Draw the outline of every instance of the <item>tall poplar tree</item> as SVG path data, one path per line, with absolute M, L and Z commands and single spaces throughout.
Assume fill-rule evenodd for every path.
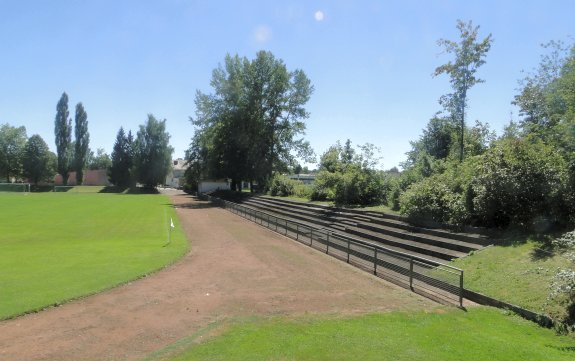
M 89 149 L 89 138 L 87 114 L 81 102 L 76 105 L 75 116 L 75 126 L 74 130 L 75 134 L 75 140 L 74 147 L 75 145 L 74 160 L 74 169 L 76 172 L 76 181 L 78 185 L 81 185 L 83 181 L 83 171 L 86 165 L 86 161 Z
M 64 185 L 67 185 L 68 177 L 71 165 L 71 151 L 70 147 L 71 143 L 71 135 L 72 131 L 71 118 L 69 118 L 68 101 L 68 96 L 64 91 L 57 105 L 57 113 L 55 119 L 55 140 L 57 152 L 57 171 L 62 176 Z
M 467 105 L 467 96 L 468 90 L 476 84 L 485 81 L 474 76 L 478 68 L 485 63 L 484 59 L 491 46 L 492 41 L 491 34 L 479 42 L 477 38 L 479 26 L 474 27 L 471 21 L 466 23 L 458 19 L 457 25 L 460 35 L 460 40 L 457 42 L 445 39 L 440 39 L 437 44 L 443 48 L 446 53 L 454 54 L 454 60 L 440 66 L 435 69 L 434 76 L 445 74 L 449 75 L 453 93 L 445 95 L 440 98 L 440 104 L 451 114 L 453 121 L 459 126 L 459 145 L 460 149 L 459 156 L 461 162 L 463 160 L 464 150 L 465 112 Z

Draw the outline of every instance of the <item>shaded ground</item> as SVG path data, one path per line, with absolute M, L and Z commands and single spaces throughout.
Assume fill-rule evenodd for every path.
M 242 316 L 279 314 L 326 313 L 359 313 L 392 310 L 432 309 L 437 304 L 240 218 L 226 211 L 183 194 L 173 194 L 172 198 L 183 226 L 192 245 L 192 251 L 175 265 L 153 275 L 106 292 L 44 311 L 0 323 L 0 360 L 136 360 L 202 328 L 217 320 Z

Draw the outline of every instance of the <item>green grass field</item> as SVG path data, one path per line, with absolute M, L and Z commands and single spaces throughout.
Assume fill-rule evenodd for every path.
M 360 360 L 426 361 L 441 360 L 506 360 L 573 360 L 575 353 L 575 339 L 571 336 L 556 336 L 552 330 L 542 328 L 530 322 L 500 310 L 484 307 L 475 307 L 466 312 L 453 308 L 441 308 L 431 313 L 420 312 L 412 313 L 399 312 L 368 315 L 350 318 L 340 318 L 316 316 L 306 317 L 277 317 L 236 322 L 231 325 L 216 325 L 185 339 L 163 350 L 150 355 L 146 360 L 192 361 L 197 360 Z
M 177 260 L 187 251 L 188 245 L 168 197 L 160 195 L 133 195 L 93 193 L 99 189 L 85 189 L 67 193 L 0 193 L 0 219 L 3 225 L 0 237 L 0 319 L 4 319 L 97 292 L 145 275 Z M 172 233 L 172 243 L 166 246 L 170 216 L 177 227 Z
M 495 246 L 487 248 L 470 256 L 453 261 L 453 265 L 463 269 L 465 273 L 465 287 L 470 289 L 533 311 L 546 313 L 557 319 L 565 318 L 567 303 L 547 299 L 550 291 L 549 286 L 550 281 L 558 268 L 566 268 L 571 267 L 571 263 L 559 254 L 553 254 L 537 251 L 540 244 L 533 241 L 502 246 Z

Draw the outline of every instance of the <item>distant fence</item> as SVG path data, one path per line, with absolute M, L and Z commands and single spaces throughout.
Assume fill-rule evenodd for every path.
M 247 219 L 293 239 L 380 277 L 415 291 L 423 292 L 428 296 L 443 302 L 455 303 L 462 307 L 464 291 L 463 284 L 463 270 L 447 265 L 423 258 L 396 251 L 326 229 L 313 227 L 309 225 L 277 216 L 238 204 L 207 195 L 201 193 L 200 197 L 209 201 Z

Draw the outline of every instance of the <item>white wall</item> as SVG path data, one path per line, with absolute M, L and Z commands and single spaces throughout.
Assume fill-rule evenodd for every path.
M 230 190 L 230 186 L 228 182 L 205 181 L 200 181 L 198 187 L 198 192 L 201 193 L 205 193 L 217 190 Z

